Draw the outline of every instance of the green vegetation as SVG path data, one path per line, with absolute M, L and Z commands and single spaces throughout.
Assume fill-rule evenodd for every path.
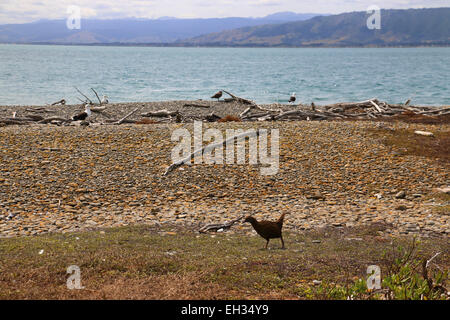
M 359 279 L 350 285 L 346 286 L 325 283 L 315 290 L 310 290 L 309 294 L 310 298 L 319 297 L 326 299 L 373 299 L 396 300 L 445 300 L 447 298 L 447 290 L 444 285 L 448 279 L 448 270 L 442 270 L 441 267 L 429 274 L 430 266 L 427 265 L 428 260 L 416 257 L 416 242 L 414 238 L 411 248 L 405 248 L 401 246 L 391 249 L 389 253 L 385 252 L 383 256 L 387 259 L 388 273 L 384 278 L 381 285 L 381 289 L 375 290 L 367 290 L 367 283 L 365 279 Z M 438 257 L 439 253 L 433 257 Z M 430 257 L 430 265 L 432 260 Z

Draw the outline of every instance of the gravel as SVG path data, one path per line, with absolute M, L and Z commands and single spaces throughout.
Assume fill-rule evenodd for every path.
M 72 127 L 45 125 L 0 127 L 0 237 L 35 235 L 50 232 L 67 232 L 137 224 L 173 223 L 195 225 L 228 221 L 245 214 L 253 214 L 259 219 L 276 219 L 283 212 L 287 212 L 285 227 L 293 231 L 309 230 L 326 227 L 339 228 L 343 226 L 357 227 L 377 223 L 389 225 L 388 232 L 393 235 L 413 233 L 429 236 L 449 236 L 449 215 L 432 211 L 437 204 L 426 197 L 434 189 L 449 184 L 449 165 L 429 158 L 397 154 L 369 132 L 377 126 L 372 122 L 319 122 L 298 121 L 294 122 L 204 123 L 204 129 L 211 127 L 224 131 L 229 128 L 280 128 L 280 170 L 276 176 L 262 176 L 258 165 L 199 165 L 185 166 L 163 178 L 162 174 L 171 163 L 171 152 L 176 143 L 171 141 L 171 134 L 175 129 L 186 128 L 192 132 L 192 124 L 166 124 Z M 187 108 L 186 112 L 207 114 L 213 112 L 220 115 L 237 114 L 246 109 L 243 105 L 212 102 L 200 102 L 212 105 L 211 109 Z M 179 110 L 185 102 L 162 102 L 158 103 L 145 103 L 141 113 L 162 109 Z M 138 103 L 108 105 L 109 116 L 119 118 L 135 108 Z M 438 131 L 446 128 L 441 126 L 389 123 L 392 129 L 406 128 Z M 82 106 L 44 107 L 56 110 L 64 116 L 70 116 Z M 12 110 L 18 110 L 18 117 L 27 107 L 0 107 L 0 117 L 9 116 Z M 399 190 L 405 190 L 405 197 L 397 197 Z

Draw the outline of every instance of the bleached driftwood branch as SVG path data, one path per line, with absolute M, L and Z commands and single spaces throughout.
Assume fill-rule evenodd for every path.
M 255 131 L 246 131 L 246 132 L 233 136 L 221 142 L 210 144 L 189 154 L 187 157 L 176 162 L 169 166 L 164 173 L 163 176 L 166 176 L 174 170 L 190 162 L 196 155 L 203 154 L 205 150 L 211 151 L 220 146 L 225 146 L 229 142 L 234 141 L 235 138 L 238 141 L 243 138 L 250 137 L 257 137 L 258 133 Z
M 229 222 L 222 223 L 216 224 L 209 224 L 202 227 L 199 231 L 201 233 L 206 233 L 209 231 L 216 231 L 216 232 L 221 229 L 226 230 L 230 229 L 234 224 L 244 218 L 244 216 L 242 216 Z
M 119 125 L 121 124 L 128 118 L 138 111 L 141 108 L 135 108 L 135 109 L 116 122 L 113 124 Z
M 257 105 L 251 100 L 239 97 L 225 90 L 221 90 L 232 97 L 232 100 L 245 104 L 253 105 Z
M 73 87 L 84 97 L 85 97 L 90 104 L 93 104 L 93 102 L 84 94 L 76 87 Z
M 92 88 L 91 89 L 95 94 L 99 102 L 99 105 L 102 105 L 101 99 L 99 97 L 96 91 Z

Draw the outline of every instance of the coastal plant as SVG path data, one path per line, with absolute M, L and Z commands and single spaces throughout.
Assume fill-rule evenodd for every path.
M 368 289 L 366 280 L 361 278 L 348 285 L 342 285 L 325 282 L 316 287 L 310 288 L 303 293 L 308 297 L 317 299 L 350 300 L 370 300 L 374 299 L 393 300 L 444 300 L 449 298 L 446 287 L 449 278 L 448 271 L 439 269 L 435 270 L 431 267 L 432 260 L 437 257 L 439 253 L 428 260 L 417 255 L 417 241 L 414 239 L 412 244 L 408 249 L 401 246 L 393 247 L 390 253 L 385 252 L 384 256 L 387 274 L 382 281 L 381 288 L 373 290 Z
M 448 271 L 444 270 L 433 270 L 431 267 L 432 260 L 439 255 L 439 253 L 428 260 L 424 258 L 420 258 L 417 254 L 417 242 L 414 238 L 412 244 L 409 249 L 399 246 L 396 250 L 391 252 L 387 276 L 383 279 L 382 286 L 387 290 L 386 295 L 386 299 L 414 300 L 430 300 L 445 299 L 447 292 L 445 286 L 448 279 Z M 388 255 L 385 252 L 385 257 Z

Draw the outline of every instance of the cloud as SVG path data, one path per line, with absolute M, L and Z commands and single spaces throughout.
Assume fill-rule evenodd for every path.
M 443 7 L 448 6 L 448 0 L 301 0 L 199 0 L 67 0 L 0 0 L 0 24 L 11 23 L 23 23 L 43 19 L 63 19 L 67 17 L 67 6 L 76 5 L 81 7 L 82 18 L 97 18 L 101 19 L 133 17 L 142 18 L 155 18 L 163 16 L 188 17 L 197 17 L 262 16 L 281 11 L 292 11 L 300 13 L 337 13 L 353 11 L 364 11 L 371 5 L 376 5 L 382 8 L 409 8 L 432 7 Z

